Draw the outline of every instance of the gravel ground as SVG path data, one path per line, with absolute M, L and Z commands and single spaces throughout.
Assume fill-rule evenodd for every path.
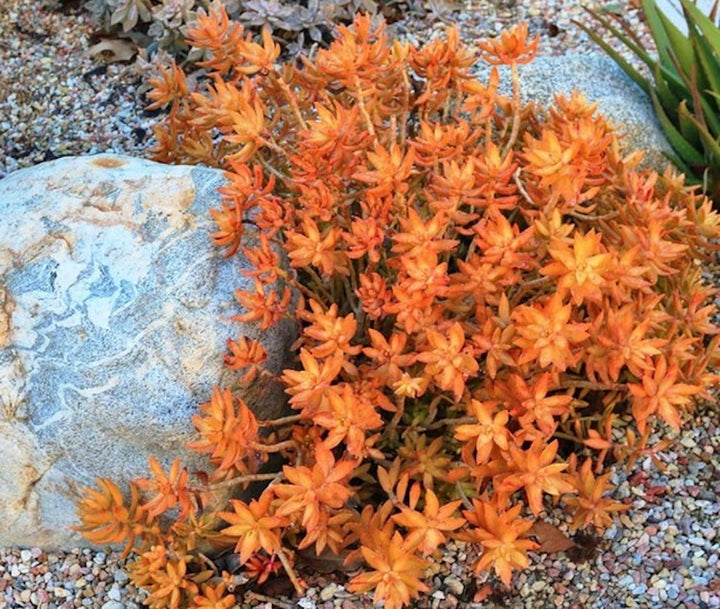
M 720 607 L 720 579 L 718 565 L 720 547 L 720 414 L 705 406 L 694 415 L 694 426 L 678 435 L 675 444 L 661 456 L 667 467 L 662 473 L 648 459 L 638 462 L 632 475 L 614 469 L 615 497 L 633 506 L 601 540 L 578 540 L 581 546 L 565 553 L 535 555 L 532 566 L 515 577 L 511 591 L 499 588 L 482 604 L 471 603 L 474 591 L 483 587 L 488 577 L 476 580 L 469 570 L 475 556 L 462 544 L 449 544 L 443 556 L 433 565 L 432 594 L 414 606 L 425 608 L 483 607 L 596 609 L 680 607 L 690 609 Z M 86 55 L 94 29 L 82 12 L 74 8 L 64 12 L 44 10 L 42 0 L 7 0 L 0 4 L 0 175 L 61 156 L 109 152 L 146 156 L 155 118 L 145 113 L 138 93 L 142 74 L 133 64 L 101 64 Z M 140 606 L 144 595 L 131 585 L 117 554 L 80 549 L 67 553 L 0 548 L 0 607 L 132 609 Z M 589 22 L 580 5 L 600 6 L 601 2 L 521 0 L 472 0 L 455 11 L 438 9 L 428 22 L 410 18 L 394 26 L 400 35 L 416 41 L 425 39 L 428 29 L 441 29 L 444 21 L 457 21 L 467 41 L 487 36 L 522 18 L 528 20 L 532 31 L 542 34 L 541 53 L 559 55 L 569 51 L 596 53 L 596 49 L 569 20 L 579 18 Z M 367 597 L 350 596 L 339 583 L 342 577 L 304 575 L 312 586 L 303 599 L 292 601 L 263 598 L 253 593 L 238 601 L 242 607 L 360 608 L 373 606 Z M 645 26 L 633 2 L 613 2 L 645 40 L 649 40 Z M 549 507 L 545 520 L 567 531 L 563 511 Z

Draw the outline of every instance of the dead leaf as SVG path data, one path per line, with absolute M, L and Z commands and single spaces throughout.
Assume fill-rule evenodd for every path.
M 559 529 L 555 526 L 545 522 L 540 521 L 536 521 L 528 534 L 536 537 L 540 545 L 539 552 L 550 553 L 562 552 L 571 549 L 577 545 L 574 541 L 569 538 Z
M 99 58 L 108 63 L 122 62 L 131 60 L 138 52 L 137 46 L 133 42 L 123 39 L 104 39 L 86 50 L 86 54 L 90 57 Z

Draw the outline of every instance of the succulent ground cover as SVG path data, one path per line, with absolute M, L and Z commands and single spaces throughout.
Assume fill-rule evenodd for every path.
M 228 257 L 242 252 L 254 265 L 255 290 L 236 292 L 240 319 L 267 327 L 289 317 L 298 323 L 297 366 L 281 375 L 294 413 L 277 421 L 260 421 L 227 388 L 218 388 L 194 419 L 199 438 L 189 448 L 209 454 L 211 469 L 195 479 L 176 461 L 167 473 L 153 460 L 151 477 L 133 484 L 130 502 L 106 479 L 80 503 L 81 529 L 93 543 L 123 543 L 138 556 L 128 567 L 133 581 L 148 590 L 150 607 L 233 606 L 232 577 L 216 557 L 232 551 L 248 575 L 260 580 L 284 569 L 298 593 L 305 587 L 293 564 L 300 552 L 339 555 L 350 574 L 348 590 L 371 593 L 387 607 L 401 607 L 427 591 L 428 559 L 450 540 L 462 540 L 476 549 L 475 572 L 491 571 L 506 584 L 529 563 L 528 550 L 538 547 L 539 521 L 549 503 L 564 505 L 573 529 L 604 530 L 628 506 L 614 500 L 605 467 L 614 462 L 629 466 L 664 449 L 663 430 L 679 429 L 697 399 L 707 398 L 718 378 L 708 369 L 717 363 L 714 294 L 699 268 L 714 253 L 719 221 L 709 202 L 670 167 L 662 175 L 637 169 L 640 153 L 620 155 L 616 133 L 580 95 L 561 98 L 548 110 L 521 102 L 516 66 L 533 58 L 538 48 L 523 25 L 479 45 L 479 58 L 462 44 L 455 29 L 419 48 L 393 41 L 367 17 L 358 16 L 330 46 L 298 64 L 277 64 L 280 49 L 269 35 L 253 41 L 221 11 L 211 11 L 188 32 L 189 43 L 207 51 L 208 83 L 191 87 L 179 67 L 171 65 L 153 83 L 152 106 L 168 108 L 168 118 L 157 131 L 156 158 L 167 162 L 204 163 L 228 170 L 222 207 L 212 212 L 218 229 L 211 237 Z M 224 361 L 247 383 L 264 380 L 262 344 L 233 336 Z M 499 95 L 497 71 L 483 84 L 468 75 L 477 59 L 513 67 L 513 96 Z M 213 505 L 213 491 L 261 480 L 270 482 L 257 499 Z M 285 461 L 281 470 L 263 471 L 268 455 L 278 453 Z

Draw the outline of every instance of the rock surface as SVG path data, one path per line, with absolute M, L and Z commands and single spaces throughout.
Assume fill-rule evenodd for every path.
M 598 112 L 603 114 L 624 136 L 620 140 L 622 149 L 627 152 L 640 149 L 645 152 L 643 165 L 661 171 L 669 162 L 662 152 L 672 150 L 655 115 L 651 100 L 643 92 L 612 59 L 604 55 L 569 53 L 564 56 L 540 56 L 530 63 L 518 66 L 522 98 L 526 101 L 534 101 L 546 108 L 552 104 L 555 94 L 570 95 L 574 88 L 584 94 L 588 102 L 598 102 Z M 506 95 L 512 95 L 512 78 L 508 67 L 502 66 L 500 70 L 502 92 Z M 490 71 L 485 63 L 477 74 L 484 83 Z
M 166 468 L 177 455 L 192 469 L 208 467 L 203 455 L 192 455 L 183 447 L 193 436 L 191 417 L 199 403 L 209 401 L 214 384 L 238 389 L 261 417 L 278 416 L 284 409 L 282 389 L 276 385 L 236 387 L 239 376 L 221 365 L 227 337 L 257 336 L 257 329 L 231 320 L 240 310 L 233 297 L 234 288 L 250 289 L 250 282 L 238 272 L 248 262 L 237 256 L 225 261 L 207 236 L 214 227 L 207 210 L 218 205 L 217 187 L 224 181 L 220 171 L 201 168 L 168 166 L 122 156 L 68 157 L 20 171 L 0 181 L 0 464 L 0 546 L 14 545 L 71 548 L 85 542 L 66 527 L 75 523 L 74 503 L 81 485 L 92 484 L 96 476 L 109 477 L 121 485 L 133 477 L 148 475 L 147 457 L 153 453 Z M 294 336 L 292 326 L 280 325 L 262 334 L 271 370 L 282 369 Z

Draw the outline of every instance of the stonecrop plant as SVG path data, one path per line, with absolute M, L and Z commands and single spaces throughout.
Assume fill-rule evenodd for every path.
M 114 482 L 103 480 L 79 503 L 80 529 L 94 543 L 122 543 L 137 556 L 129 566 L 133 582 L 149 591 L 149 607 L 231 607 L 233 578 L 213 557 L 232 551 L 249 576 L 262 581 L 283 568 L 300 595 L 305 585 L 294 563 L 300 551 L 340 555 L 351 572 L 348 590 L 371 593 L 389 609 L 405 606 L 429 589 L 428 566 L 449 539 L 465 542 L 476 552 L 475 573 L 489 572 L 510 586 L 513 572 L 529 566 L 534 524 L 551 505 L 565 508 L 571 530 L 589 527 L 601 532 L 629 505 L 613 500 L 608 465 L 658 457 L 697 399 L 710 397 L 717 355 L 714 294 L 701 269 L 717 250 L 720 220 L 708 201 L 670 167 L 663 174 L 639 169 L 640 153 L 621 154 L 619 135 L 582 95 L 558 96 L 549 110 L 521 101 L 517 65 L 533 60 L 538 46 L 523 24 L 470 50 L 454 28 L 419 48 L 387 38 L 383 24 L 359 15 L 328 48 L 301 62 L 278 65 L 279 48 L 269 35 L 253 42 L 221 11 L 200 14 L 187 42 L 208 54 L 209 83 L 191 91 L 181 69 L 173 66 L 152 82 L 151 106 L 169 110 L 157 133 L 156 158 L 165 162 L 206 164 L 227 170 L 222 207 L 211 212 L 218 229 L 210 236 L 226 256 L 244 255 L 252 264 L 253 289 L 236 291 L 240 320 L 267 328 L 288 318 L 298 325 L 297 366 L 280 374 L 294 414 L 264 422 L 230 388 L 218 388 L 193 420 L 199 437 L 189 448 L 209 455 L 211 470 L 192 478 L 177 460 L 168 473 L 152 459 L 152 478 L 133 483 L 129 505 Z M 229 340 L 224 364 L 237 371 L 239 383 L 268 382 L 262 343 L 242 337 Z M 471 74 L 477 59 L 510 66 L 512 92 L 503 96 L 497 66 L 483 84 Z M 217 504 L 224 490 L 270 481 L 254 499 Z M 266 472 L 272 452 L 285 459 L 282 468 Z

